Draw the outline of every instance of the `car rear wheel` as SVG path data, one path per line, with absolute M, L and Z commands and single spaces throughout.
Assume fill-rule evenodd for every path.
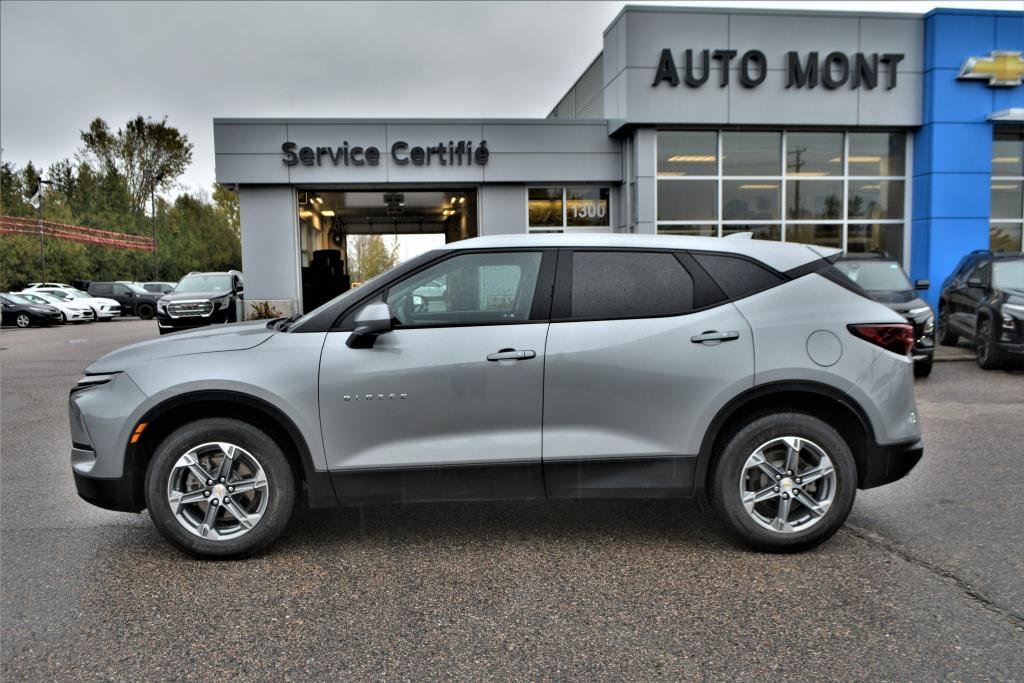
M 777 413 L 757 418 L 732 434 L 721 451 L 712 474 L 711 489 L 713 503 L 721 516 L 744 543 L 758 549 L 773 552 L 794 552 L 814 547 L 828 539 L 842 526 L 852 507 L 856 490 L 857 468 L 849 447 L 838 432 L 826 423 L 810 415 L 799 413 Z
M 930 360 L 915 362 L 914 367 L 914 373 L 915 377 L 921 377 L 919 378 L 927 377 L 931 374 L 933 367 L 933 359 L 928 359 Z
M 948 310 L 945 304 L 940 304 L 936 338 L 939 344 L 945 346 L 956 346 L 959 339 L 958 335 L 952 333 L 949 328 L 949 317 Z
M 136 308 L 136 313 L 138 317 L 144 320 L 149 320 L 153 318 L 155 313 L 155 310 L 153 306 L 147 303 L 141 303 Z
M 157 447 L 147 471 L 145 495 L 151 518 L 162 535 L 182 551 L 199 558 L 220 559 L 249 556 L 263 550 L 276 540 L 287 524 L 295 504 L 296 492 L 295 478 L 285 454 L 271 437 L 251 424 L 230 418 L 209 418 L 186 424 L 170 434 Z
M 16 324 L 20 328 L 26 328 L 30 327 L 31 323 L 31 319 L 29 315 L 24 313 L 20 313 L 22 314 L 18 314 L 15 320 Z
M 976 327 L 976 337 L 975 348 L 977 365 L 981 368 L 987 370 L 999 368 L 1000 363 L 996 335 L 992 322 L 992 318 L 988 315 L 979 317 Z

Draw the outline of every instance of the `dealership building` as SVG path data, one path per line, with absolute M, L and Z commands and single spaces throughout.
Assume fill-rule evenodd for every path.
M 884 250 L 901 261 L 912 279 L 930 279 L 929 301 L 935 304 L 940 284 L 963 255 L 978 248 L 1021 251 L 1024 218 L 1024 12 L 940 9 L 924 15 L 798 11 L 731 10 L 628 6 L 605 29 L 603 50 L 544 119 L 214 119 L 217 181 L 239 192 L 243 263 L 248 301 L 267 301 L 283 313 L 310 309 L 350 286 L 344 259 L 355 235 L 432 235 L 441 242 L 499 233 L 596 231 L 720 236 L 750 231 L 754 238 L 828 245 L 854 252 Z

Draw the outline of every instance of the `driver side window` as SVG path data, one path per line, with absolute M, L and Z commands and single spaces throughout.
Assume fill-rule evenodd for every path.
M 503 323 L 529 320 L 543 252 L 530 252 L 469 253 L 452 257 L 411 276 L 387 290 L 384 300 L 389 304 L 397 325 L 401 327 Z

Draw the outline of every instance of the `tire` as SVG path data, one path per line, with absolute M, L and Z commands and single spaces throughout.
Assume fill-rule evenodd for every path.
M 953 333 L 949 330 L 948 315 L 948 311 L 945 304 L 940 304 L 936 338 L 939 344 L 945 346 L 956 346 L 959 340 L 959 336 Z
M 713 504 L 721 517 L 743 543 L 756 549 L 771 552 L 795 552 L 812 548 L 829 539 L 844 523 L 853 505 L 857 484 L 857 468 L 849 447 L 837 431 L 819 419 L 803 413 L 783 412 L 757 417 L 729 436 L 711 472 L 710 490 Z M 786 470 L 787 444 L 796 444 L 798 466 L 792 470 Z M 748 509 L 744 504 L 744 490 L 765 494 Z M 819 464 L 818 476 L 814 482 L 803 481 L 799 474 L 811 475 Z M 822 514 L 812 514 L 811 507 L 798 501 L 809 498 Z M 753 464 L 758 453 L 767 467 Z M 781 477 L 776 485 L 768 470 Z M 786 490 L 799 492 L 790 497 Z M 788 506 L 788 513 L 782 514 L 784 505 Z M 782 531 L 777 527 L 783 518 Z
M 153 318 L 155 314 L 155 308 L 150 304 L 146 303 L 142 303 L 136 306 L 136 315 L 143 320 L 149 320 Z
M 61 314 L 61 320 L 62 324 L 68 324 L 68 320 L 66 316 L 62 311 Z
M 999 368 L 1001 364 L 996 335 L 992 322 L 992 317 L 987 315 L 978 316 L 976 324 L 976 334 L 975 347 L 977 364 L 981 369 L 990 370 Z
M 15 320 L 17 327 L 24 329 L 31 326 L 31 320 L 30 315 L 23 313 L 17 315 Z
M 933 359 L 929 359 L 925 361 L 914 362 L 914 377 L 924 378 L 927 377 L 931 374 L 933 366 Z
M 167 436 L 157 447 L 147 469 L 145 484 L 145 500 L 152 520 L 163 537 L 183 552 L 201 559 L 225 559 L 249 556 L 264 550 L 276 540 L 288 524 L 296 501 L 296 480 L 288 459 L 275 441 L 264 432 L 249 423 L 229 418 L 207 418 L 185 424 Z M 225 482 L 220 482 L 220 466 L 226 457 L 217 443 L 226 443 L 234 446 L 230 469 Z M 187 455 L 191 455 L 199 472 L 211 478 L 212 486 L 196 477 L 197 469 L 184 461 Z M 176 514 L 169 497 L 183 492 L 187 494 L 186 502 L 179 504 Z M 232 493 L 226 489 L 233 484 L 253 487 L 248 492 Z M 252 524 L 249 528 L 232 512 L 240 507 Z M 204 528 L 212 520 L 212 531 Z

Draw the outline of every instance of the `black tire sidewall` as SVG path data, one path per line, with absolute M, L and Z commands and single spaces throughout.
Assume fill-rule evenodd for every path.
M 937 341 L 940 345 L 947 346 L 956 346 L 959 339 L 958 335 L 952 334 L 949 330 L 948 310 L 946 306 L 942 305 L 939 312 Z
M 168 435 L 157 447 L 147 469 L 145 484 L 145 497 L 150 516 L 160 533 L 179 549 L 195 557 L 206 559 L 222 559 L 239 558 L 255 554 L 272 544 L 286 527 L 295 505 L 296 493 L 295 476 L 284 453 L 274 440 L 258 428 L 246 422 L 228 418 L 207 418 L 186 424 Z M 191 448 L 212 441 L 226 441 L 244 448 L 258 460 L 267 478 L 270 492 L 266 511 L 254 529 L 235 539 L 220 541 L 202 539 L 184 528 L 174 516 L 166 495 L 168 478 L 177 459 Z
M 136 306 L 136 312 L 137 316 L 144 320 L 148 320 L 153 318 L 155 314 L 155 308 L 149 304 L 145 303 L 141 303 Z
M 933 366 L 934 361 L 932 359 L 914 364 L 914 376 L 921 378 L 930 376 Z
M 793 552 L 811 548 L 827 540 L 843 525 L 853 505 L 857 486 L 857 467 L 849 447 L 838 432 L 820 419 L 803 413 L 787 412 L 760 416 L 733 433 L 727 440 L 713 468 L 711 486 L 712 502 L 723 519 L 743 542 L 756 549 L 774 552 Z M 739 485 L 742 468 L 748 457 L 762 444 L 780 436 L 796 436 L 810 440 L 822 448 L 833 462 L 837 488 L 832 504 L 823 519 L 804 531 L 788 534 L 775 533 L 758 525 L 747 513 L 740 500 Z
M 999 365 L 999 361 L 997 345 L 994 329 L 994 322 L 991 316 L 985 315 L 980 317 L 976 325 L 976 337 L 975 341 L 976 361 L 979 367 L 983 369 L 994 369 Z M 988 330 L 983 329 L 983 325 L 988 325 Z M 981 353 L 982 349 L 985 349 L 985 355 Z

